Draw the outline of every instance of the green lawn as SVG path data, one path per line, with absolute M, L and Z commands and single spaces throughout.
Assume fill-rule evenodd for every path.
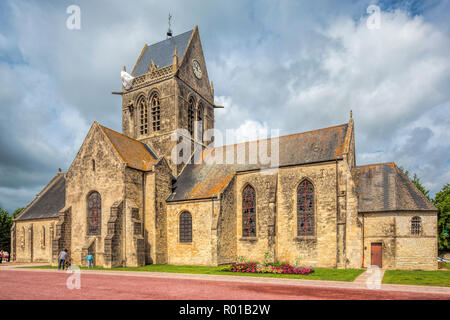
M 395 284 L 414 285 L 437 286 L 446 287 L 450 287 L 450 271 L 441 270 L 433 271 L 422 271 L 390 270 L 386 270 L 382 282 L 386 284 Z
M 269 274 L 247 273 L 242 273 L 228 272 L 220 271 L 221 267 L 207 266 L 187 266 L 165 265 L 145 265 L 147 266 L 135 267 L 125 267 L 108 269 L 97 267 L 94 269 L 99 270 L 128 271 L 166 272 L 171 273 L 207 274 L 218 275 L 240 276 L 282 278 L 300 279 L 319 280 L 342 281 L 352 281 L 364 271 L 363 269 L 338 269 L 316 268 L 314 273 L 307 275 L 283 274 Z M 38 267 L 25 267 L 28 268 L 56 269 L 56 267 L 50 266 L 42 266 Z M 88 269 L 85 267 L 80 268 L 83 270 Z

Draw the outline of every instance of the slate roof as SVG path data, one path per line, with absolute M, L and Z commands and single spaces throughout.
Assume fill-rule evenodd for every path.
M 386 163 L 382 164 L 378 164 L 362 166 L 358 166 L 353 169 L 352 173 L 356 186 L 358 197 L 358 212 L 378 212 L 404 210 L 411 211 L 435 211 L 437 210 L 433 205 L 422 193 L 394 163 Z
M 133 139 L 127 136 L 105 127 L 101 125 L 98 125 L 105 134 L 124 162 L 129 166 L 138 170 L 147 171 L 151 170 L 152 166 L 157 163 L 158 159 L 155 153 L 151 150 L 149 146 L 139 141 Z
M 193 30 L 191 30 L 186 32 L 167 39 L 151 45 L 145 47 L 145 51 L 144 51 L 139 59 L 136 64 L 133 75 L 135 77 L 145 74 L 148 70 L 152 60 L 158 68 L 164 67 L 172 64 L 173 60 L 173 56 L 175 45 L 177 48 L 178 58 L 182 58 L 189 42 Z
M 203 160 L 198 164 L 188 164 L 178 178 L 173 192 L 168 201 L 177 201 L 209 198 L 217 196 L 230 180 L 236 172 L 241 171 L 255 170 L 268 167 L 268 165 L 263 163 L 255 163 L 249 159 L 249 145 L 263 146 L 267 144 L 268 154 L 271 155 L 271 143 L 278 141 L 279 149 L 279 166 L 295 165 L 342 159 L 344 147 L 344 141 L 348 126 L 347 124 L 341 125 L 317 130 L 274 138 L 214 148 L 207 152 L 203 151 L 202 156 Z M 232 150 L 235 156 L 231 164 L 225 164 L 226 154 L 225 150 Z M 221 164 L 208 164 L 208 161 L 215 156 L 217 157 L 222 152 Z M 245 161 L 239 161 L 243 164 L 238 163 L 237 158 L 238 150 L 245 150 Z
M 38 219 L 54 218 L 58 217 L 59 211 L 64 208 L 65 204 L 65 177 L 63 173 L 58 173 L 52 180 L 36 197 L 19 215 L 15 220 L 20 221 Z

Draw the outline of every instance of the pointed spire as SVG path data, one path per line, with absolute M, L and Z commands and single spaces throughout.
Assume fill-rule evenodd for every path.
M 350 119 L 352 119 L 352 110 L 350 110 Z
M 127 72 L 126 71 L 126 66 L 124 66 L 123 69 L 123 71 Z
M 157 68 L 152 59 L 151 60 L 150 67 L 150 71 L 153 71 L 157 69 Z
M 177 46 L 175 46 L 173 56 L 173 72 L 176 72 L 178 68 L 178 59 Z

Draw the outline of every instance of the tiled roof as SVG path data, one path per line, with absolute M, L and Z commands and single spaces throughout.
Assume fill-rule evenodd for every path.
M 139 141 L 133 139 L 127 136 L 112 130 L 103 126 L 99 125 L 101 129 L 105 134 L 116 150 L 119 154 L 123 161 L 131 167 L 139 170 L 146 171 L 151 170 L 152 166 L 157 163 L 158 160 L 156 154 L 145 144 Z
M 378 164 L 362 166 L 358 166 L 353 169 L 352 174 L 355 182 L 358 195 L 358 211 L 363 212 L 372 212 L 395 211 L 399 210 L 430 211 L 437 210 L 427 198 L 422 193 L 394 163 L 387 163 L 383 164 Z
M 261 163 L 255 163 L 249 157 L 250 145 L 262 146 L 267 145 L 269 156 L 271 155 L 271 143 L 278 141 L 279 149 L 279 166 L 297 165 L 338 159 L 342 159 L 345 137 L 348 125 L 346 124 L 337 126 L 301 133 L 274 138 L 214 148 L 207 152 L 203 152 L 203 161 L 199 164 L 188 164 L 179 177 L 175 185 L 174 193 L 169 197 L 168 201 L 177 201 L 216 197 L 230 180 L 236 172 L 267 168 L 269 165 Z M 225 161 L 226 154 L 225 150 L 233 150 L 235 157 L 231 164 L 224 164 L 231 162 Z M 212 164 L 208 164 L 208 160 L 212 159 L 213 155 L 217 157 L 222 153 L 221 164 L 217 164 L 219 160 Z M 245 161 L 237 161 L 238 150 L 244 150 Z
M 194 30 L 191 30 L 186 32 L 167 39 L 151 45 L 145 47 L 145 50 L 137 62 L 135 67 L 133 76 L 137 77 L 144 74 L 148 71 L 152 59 L 155 66 L 159 68 L 170 65 L 172 64 L 175 45 L 177 48 L 177 53 L 179 58 L 183 57 L 185 51 L 191 36 Z
M 64 208 L 65 204 L 65 177 L 63 173 L 59 173 L 36 197 L 19 215 L 16 219 L 16 221 L 39 219 L 54 218 L 58 217 L 59 211 Z

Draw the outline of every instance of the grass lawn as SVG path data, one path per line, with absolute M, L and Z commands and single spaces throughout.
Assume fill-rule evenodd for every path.
M 219 275 L 240 276 L 261 277 L 282 278 L 301 279 L 318 280 L 341 281 L 352 281 L 364 271 L 363 269 L 335 269 L 319 268 L 315 269 L 314 273 L 307 275 L 283 274 L 271 274 L 263 273 L 265 274 L 251 273 L 240 273 L 220 271 L 221 267 L 207 266 L 188 266 L 166 265 L 145 265 L 147 266 L 135 267 L 124 267 L 108 269 L 100 267 L 96 267 L 95 270 L 129 271 L 165 272 L 172 273 L 206 274 Z M 42 266 L 38 267 L 24 267 L 27 268 L 56 269 L 56 267 L 50 266 Z M 82 267 L 81 270 L 86 270 L 86 267 Z
M 450 287 L 450 271 L 441 270 L 431 271 L 420 271 L 398 270 L 386 270 L 382 282 L 385 284 L 395 284 L 414 285 L 437 286 L 446 287 Z

